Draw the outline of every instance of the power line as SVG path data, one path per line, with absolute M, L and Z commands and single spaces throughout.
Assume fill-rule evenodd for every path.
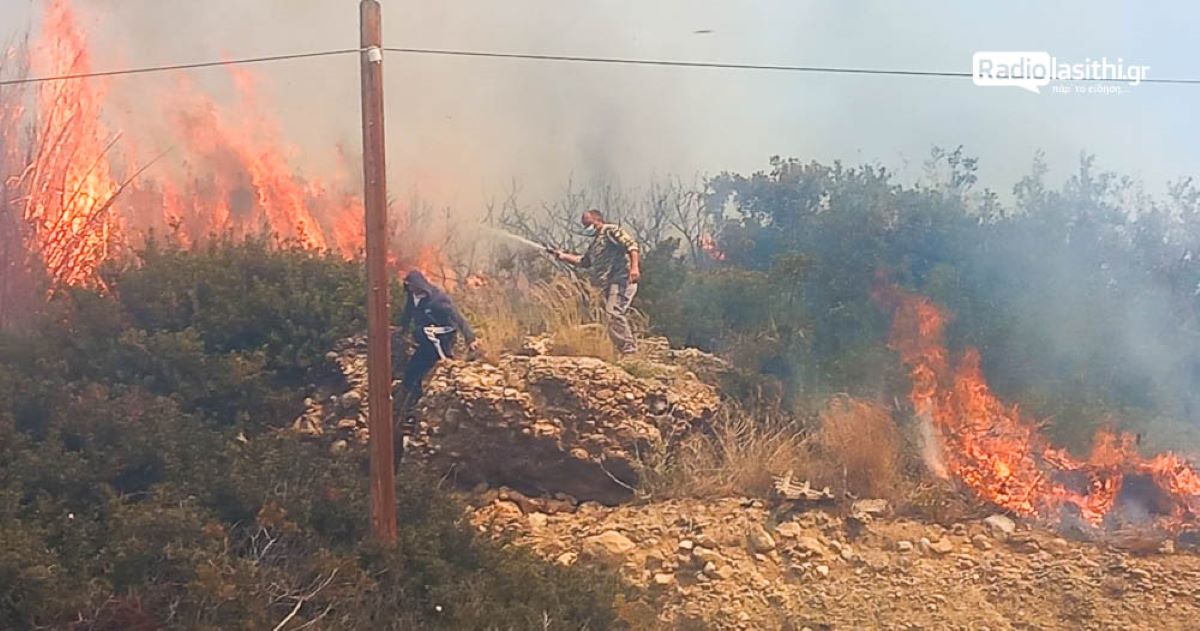
M 276 55 L 225 60 L 142 67 L 127 69 L 37 77 L 0 80 L 0 86 L 30 84 L 90 78 L 152 73 L 179 70 L 269 62 L 360 53 L 360 49 L 354 48 L 312 52 Z
M 385 51 L 391 52 L 428 55 L 473 57 L 552 61 L 675 67 L 778 71 L 876 75 L 970 78 L 972 74 L 967 72 L 900 70 L 786 65 L 734 63 L 649 59 L 536 54 L 438 49 L 385 47 Z
M 811 73 L 960 78 L 972 78 L 972 72 L 935 71 L 865 68 L 712 62 L 632 58 L 579 56 L 440 49 L 385 47 L 385 51 L 391 52 L 426 55 L 472 57 L 551 61 L 674 67 L 776 71 Z M 1143 78 L 1140 83 L 1179 84 L 1200 85 L 1200 79 L 1163 78 L 1159 79 Z
M 948 78 L 971 78 L 973 73 L 967 72 L 795 65 L 738 63 L 636 58 L 514 53 L 452 49 L 438 49 L 403 47 L 384 47 L 384 51 L 404 54 L 565 62 L 670 67 L 792 72 L 803 73 Z M 355 48 L 191 63 L 187 63 L 41 77 L 0 80 L 0 86 L 29 84 L 89 78 L 127 75 L 279 61 L 361 53 L 361 49 Z M 1140 83 L 1200 85 L 1200 79 L 1158 78 L 1143 78 Z

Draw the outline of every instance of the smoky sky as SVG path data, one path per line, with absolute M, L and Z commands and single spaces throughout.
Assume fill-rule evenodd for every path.
M 554 198 L 569 177 L 582 182 L 601 178 L 636 187 L 654 176 L 756 170 L 772 155 L 883 164 L 914 180 L 931 146 L 964 146 L 981 160 L 981 183 L 1005 193 L 1028 169 L 1035 150 L 1045 150 L 1052 181 L 1066 178 L 1081 152 L 1096 153 L 1102 166 L 1143 179 L 1153 192 L 1168 180 L 1200 171 L 1200 159 L 1190 146 L 1198 131 L 1192 116 L 1200 94 L 1196 88 L 1146 85 L 1121 96 L 1061 96 L 973 86 L 969 80 L 843 76 L 452 58 L 391 54 L 385 60 L 390 183 L 397 195 L 417 190 L 438 201 L 473 209 L 517 181 L 531 201 Z M 993 6 L 950 2 L 831 2 L 672 0 L 659 2 L 542 0 L 413 2 L 384 1 L 385 41 L 392 46 L 765 63 L 966 71 L 975 50 L 1047 50 L 1061 58 L 1108 55 L 1151 66 L 1150 77 L 1187 76 L 1200 6 L 1133 6 L 1118 2 L 1007 3 Z M 358 43 L 356 2 L 352 0 L 73 0 L 91 37 L 95 68 L 108 68 L 352 47 Z M 353 150 L 358 146 L 358 61 L 351 56 L 255 66 L 302 170 L 325 170 L 340 146 Z M 110 81 L 110 107 L 124 114 L 123 125 L 149 129 L 164 123 L 153 93 L 170 79 L 143 75 Z M 41 1 L 6 0 L 0 6 L 0 28 L 11 33 L 36 20 Z M 194 71 L 194 80 L 219 95 L 230 93 L 224 70 Z

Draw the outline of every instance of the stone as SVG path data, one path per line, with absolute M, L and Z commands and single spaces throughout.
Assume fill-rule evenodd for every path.
M 358 409 L 362 402 L 362 394 L 355 390 L 350 390 L 343 395 L 340 400 L 340 404 L 343 410 L 349 411 Z
M 556 558 L 556 562 L 561 565 L 570 566 L 574 564 L 578 560 L 578 555 L 574 552 L 565 552 Z
M 817 565 L 815 568 L 816 573 L 823 578 L 829 576 L 830 572 L 830 568 L 826 565 Z
M 942 538 L 932 544 L 931 548 L 935 554 L 944 555 L 954 551 L 954 544 L 949 538 Z
M 637 548 L 636 544 L 626 536 L 614 530 L 608 530 L 603 533 L 586 538 L 583 542 L 583 551 L 590 557 L 602 560 L 618 560 Z
M 510 500 L 501 500 L 497 499 L 492 506 L 492 513 L 498 521 L 504 521 L 509 522 L 518 520 L 523 516 L 523 512 L 518 504 Z
M 903 553 L 911 552 L 914 548 L 913 543 L 909 541 L 905 540 L 901 540 L 896 543 L 896 547 L 899 552 L 905 552 Z
M 358 423 L 356 418 L 343 418 L 338 421 L 336 425 L 337 429 L 342 430 L 352 430 L 357 429 Z
M 989 538 L 981 533 L 973 536 L 971 540 L 974 546 L 979 549 L 984 551 L 991 550 L 993 546 Z
M 720 562 L 724 561 L 724 557 L 714 549 L 701 546 L 696 546 L 692 552 L 692 556 L 702 563 L 713 562 Z
M 1011 547 L 1016 551 L 1027 554 L 1035 554 L 1041 551 L 1041 546 L 1036 540 L 1030 539 L 1026 539 L 1024 540 L 1016 541 L 1011 544 Z
M 1127 573 L 1131 576 L 1138 579 L 1148 581 L 1152 578 L 1152 573 L 1143 568 L 1137 567 L 1132 567 L 1127 569 Z
M 770 534 L 761 524 L 756 524 L 751 527 L 747 533 L 747 542 L 751 552 L 764 553 L 772 551 L 776 548 L 776 543 Z
M 831 555 L 831 551 L 822 543 L 817 538 L 809 536 L 802 536 L 797 539 L 795 547 L 805 556 L 814 556 L 826 557 Z
M 886 514 L 890 508 L 889 502 L 885 499 L 864 499 L 853 502 L 851 509 L 851 514 L 856 514 L 874 516 L 881 516 Z
M 778 525 L 775 530 L 778 535 L 784 538 L 793 539 L 797 538 L 803 535 L 803 530 L 799 524 L 789 521 Z
M 941 538 L 935 543 L 924 537 L 919 540 L 918 544 L 922 552 L 927 555 L 936 556 L 941 556 L 953 551 L 954 547 L 952 542 L 949 539 Z
M 528 521 L 531 528 L 538 529 L 545 527 L 548 522 L 548 518 L 546 514 L 539 512 L 533 512 L 528 515 Z
M 348 447 L 348 443 L 345 439 L 340 439 L 335 441 L 330 445 L 330 449 L 331 453 L 338 454 L 347 451 Z
M 1016 529 L 1016 523 L 1010 518 L 1001 514 L 994 514 L 984 519 L 983 523 L 989 530 L 994 538 L 1004 540 L 1014 533 Z
M 660 587 L 666 587 L 672 585 L 676 582 L 675 575 L 672 573 L 654 573 L 653 580 L 654 584 Z
M 887 569 L 891 564 L 891 559 L 887 552 L 871 550 L 863 553 L 862 560 L 865 565 L 873 571 L 880 572 Z
M 695 547 L 695 543 L 693 541 L 686 539 L 679 541 L 678 548 L 679 550 L 684 552 L 691 553 Z
M 1065 538 L 1057 537 L 1044 542 L 1043 549 L 1053 554 L 1067 554 L 1070 550 L 1070 544 Z

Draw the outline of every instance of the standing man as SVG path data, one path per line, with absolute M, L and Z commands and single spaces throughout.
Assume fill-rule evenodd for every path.
M 606 223 L 600 211 L 591 208 L 582 214 L 581 221 L 585 231 L 594 238 L 583 255 L 557 250 L 551 251 L 556 259 L 584 269 L 590 269 L 592 281 L 605 292 L 608 321 L 608 333 L 619 352 L 626 354 L 636 352 L 636 342 L 626 314 L 637 291 L 640 274 L 640 255 L 638 243 L 622 228 L 616 224 Z
M 415 340 L 415 349 L 409 358 L 403 372 L 403 397 L 398 408 L 404 416 L 404 430 L 411 430 L 415 424 L 414 410 L 423 393 L 423 380 L 440 359 L 453 358 L 453 348 L 457 333 L 461 332 L 470 351 L 478 351 L 478 342 L 473 331 L 457 309 L 450 297 L 427 280 L 420 271 L 409 271 L 404 280 L 406 294 L 399 328 L 401 335 L 409 333 L 410 327 Z

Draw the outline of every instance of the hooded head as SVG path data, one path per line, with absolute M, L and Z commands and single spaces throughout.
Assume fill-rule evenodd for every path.
M 436 295 L 438 291 L 424 276 L 420 271 L 412 270 L 406 274 L 403 282 L 409 293 L 413 295 L 421 295 L 425 297 L 430 297 Z

